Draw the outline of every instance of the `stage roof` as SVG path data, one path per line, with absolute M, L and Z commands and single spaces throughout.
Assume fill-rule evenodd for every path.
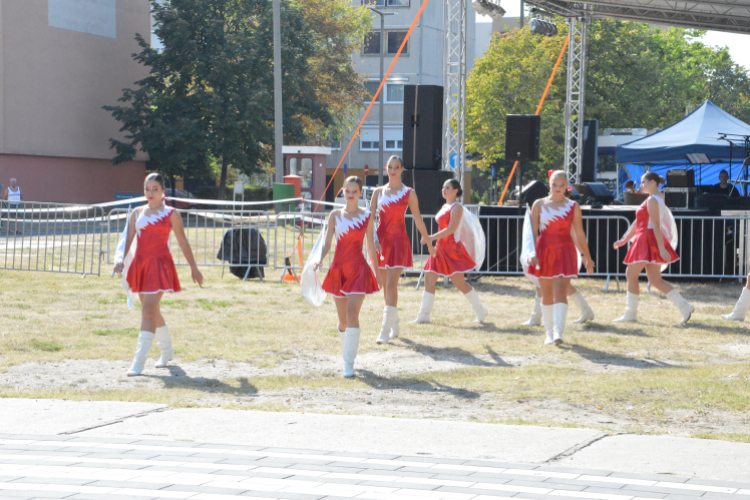
M 560 0 L 527 0 L 528 3 L 566 17 L 581 17 L 585 15 L 593 17 L 602 17 L 675 26 L 680 27 L 750 34 L 750 0 L 696 0 L 692 1 L 660 0 L 582 0 L 575 2 Z
M 698 109 L 672 126 L 654 134 L 617 147 L 616 163 L 656 163 L 674 161 L 685 162 L 687 153 L 704 153 L 712 160 L 721 160 L 730 158 L 730 144 L 721 138 L 722 134 L 750 135 L 750 126 L 722 110 L 710 101 L 706 101 Z M 734 158 L 741 157 L 744 149 L 736 147 L 731 153 Z M 744 145 L 744 141 L 739 140 L 735 137 L 729 136 L 732 141 Z

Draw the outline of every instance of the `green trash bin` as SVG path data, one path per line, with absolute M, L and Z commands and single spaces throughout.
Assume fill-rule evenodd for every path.
M 273 186 L 273 201 L 279 200 L 292 199 L 295 197 L 295 188 L 294 184 L 274 183 Z M 294 202 L 277 203 L 277 209 L 281 212 L 294 212 Z

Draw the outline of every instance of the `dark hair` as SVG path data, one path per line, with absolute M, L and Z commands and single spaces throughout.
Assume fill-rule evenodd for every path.
M 729 176 L 729 174 L 727 170 L 723 169 L 719 172 L 719 175 L 723 174 L 727 174 L 725 175 Z
M 387 165 L 389 165 L 391 162 L 395 160 L 398 161 L 399 165 L 403 167 L 403 163 L 401 158 L 400 157 L 396 155 L 392 155 L 388 160 L 386 164 Z
M 446 182 L 450 183 L 450 184 L 452 188 L 457 190 L 457 197 L 459 197 L 463 195 L 463 190 L 459 181 L 455 179 L 450 179 Z
M 665 182 L 664 178 L 654 172 L 646 172 L 643 177 L 646 181 L 654 181 L 658 184 L 664 184 Z
M 344 186 L 349 183 L 352 182 L 356 183 L 361 191 L 363 190 L 364 183 L 363 183 L 362 179 L 356 176 L 351 176 L 347 178 L 346 178 L 344 182 Z
M 161 174 L 157 173 L 152 173 L 147 175 L 143 183 L 148 182 L 156 182 L 160 185 L 162 189 L 165 189 L 165 183 L 164 178 Z

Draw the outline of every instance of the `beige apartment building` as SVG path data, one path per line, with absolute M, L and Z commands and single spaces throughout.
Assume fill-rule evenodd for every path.
M 136 81 L 148 74 L 130 55 L 140 51 L 134 35 L 139 32 L 148 40 L 150 36 L 150 2 L 146 0 L 0 0 L 0 182 L 7 187 L 10 177 L 17 178 L 24 200 L 81 203 L 113 201 L 116 191 L 141 191 L 147 156 L 143 153 L 132 163 L 112 166 L 113 151 L 109 146 L 109 138 L 122 137 L 119 124 L 102 106 L 116 104 L 124 88 L 133 88 Z

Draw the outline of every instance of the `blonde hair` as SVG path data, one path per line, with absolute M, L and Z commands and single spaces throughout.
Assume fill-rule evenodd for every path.
M 555 179 L 559 177 L 562 177 L 565 181 L 567 186 L 568 182 L 567 175 L 564 170 L 555 170 L 549 177 L 549 184 L 551 185 L 553 184 Z

